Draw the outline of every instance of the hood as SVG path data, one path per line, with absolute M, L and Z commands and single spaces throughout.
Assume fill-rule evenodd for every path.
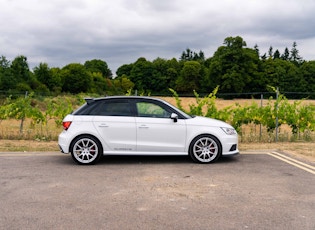
M 224 127 L 233 128 L 232 126 L 227 123 L 220 120 L 215 119 L 211 118 L 203 117 L 199 116 L 195 116 L 195 117 L 186 120 L 186 124 L 195 125 L 205 126 L 220 127 Z

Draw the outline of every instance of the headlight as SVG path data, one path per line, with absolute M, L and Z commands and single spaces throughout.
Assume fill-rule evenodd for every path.
M 233 128 L 221 127 L 222 130 L 228 135 L 233 135 L 237 134 L 236 130 Z

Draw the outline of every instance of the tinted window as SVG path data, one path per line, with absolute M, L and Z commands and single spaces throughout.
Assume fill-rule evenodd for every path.
M 99 103 L 94 102 L 96 103 L 87 104 L 87 103 L 82 106 L 74 112 L 73 113 L 73 114 L 78 115 L 91 115 L 96 114 L 98 113 L 94 111 L 97 111 Z
M 107 116 L 132 116 L 132 113 L 130 108 L 130 104 L 127 102 L 107 102 L 105 103 L 101 103 L 101 105 L 99 107 L 96 115 Z
M 159 105 L 148 102 L 137 102 L 137 108 L 138 116 L 141 117 L 149 117 L 166 118 L 170 118 L 171 113 L 172 112 L 168 111 Z

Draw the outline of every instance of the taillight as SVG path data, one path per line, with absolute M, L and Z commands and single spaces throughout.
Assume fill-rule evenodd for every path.
M 68 130 L 68 129 L 70 126 L 72 122 L 70 121 L 65 121 L 64 120 L 63 125 L 64 130 Z

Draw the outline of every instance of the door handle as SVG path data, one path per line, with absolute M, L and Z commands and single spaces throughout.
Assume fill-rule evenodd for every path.
M 99 127 L 110 127 L 106 124 L 100 124 Z
M 139 128 L 143 129 L 147 129 L 150 128 L 146 125 L 140 125 Z

